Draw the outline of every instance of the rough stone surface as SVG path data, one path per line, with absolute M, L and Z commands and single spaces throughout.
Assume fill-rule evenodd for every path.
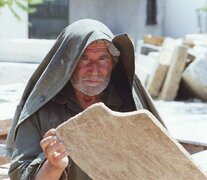
M 159 179 L 185 179 L 194 180 L 196 179 L 203 180 L 207 178 L 191 160 L 189 155 L 176 140 L 173 139 L 152 114 L 145 110 L 143 110 L 127 113 L 121 113 L 112 111 L 107 108 L 101 103 L 100 104 L 96 104 L 57 127 L 57 136 L 64 141 L 72 159 L 78 164 L 80 168 L 88 174 L 91 178 L 100 180 L 105 179 L 146 179 L 150 180 Z
M 25 63 L 19 63 L 5 62 L 1 62 L 0 60 L 0 85 L 17 84 L 17 83 L 26 84 L 33 73 L 36 69 L 39 64 Z
M 9 168 L 10 164 L 7 164 L 0 166 L 0 179 L 3 180 L 9 180 L 8 173 Z
M 186 84 L 195 95 L 200 98 L 204 100 L 207 100 L 207 59 L 199 59 L 201 60 L 196 60 L 189 65 L 183 73 L 182 77 L 184 81 Z
M 155 105 L 157 109 L 160 114 L 162 119 L 167 127 L 172 136 L 178 140 L 179 142 L 183 142 L 189 144 L 206 147 L 207 149 L 207 138 L 206 134 L 207 124 L 207 103 L 197 102 L 180 102 L 172 101 L 174 102 L 162 101 L 154 101 Z
M 154 76 L 152 76 L 151 83 L 148 84 L 147 89 L 149 93 L 153 98 L 157 98 L 159 96 L 160 92 L 162 86 L 166 75 L 168 70 L 169 66 L 164 64 L 159 64 L 154 74 Z
M 0 144 L 0 165 L 1 165 L 5 164 L 9 162 L 9 160 L 6 156 L 6 145 L 4 144 Z
M 136 58 L 135 67 L 135 72 L 138 76 L 145 87 L 150 83 L 150 78 L 151 80 L 154 74 L 158 64 L 157 61 L 153 58 L 152 57 L 140 54 L 137 54 Z
M 151 77 L 150 83 L 148 83 L 147 87 L 146 87 L 150 94 L 153 98 L 158 98 L 159 95 L 162 87 L 165 81 L 166 76 L 168 72 L 169 67 L 173 59 L 174 50 L 176 46 L 182 44 L 182 42 L 180 39 L 176 40 L 171 38 L 165 38 L 162 48 L 160 51 L 160 54 L 158 58 L 157 57 L 158 64 L 157 68 L 155 71 L 154 75 L 152 76 Z
M 0 61 L 5 62 L 19 62 L 36 63 L 40 63 L 49 51 L 55 42 L 55 40 L 49 40 L 31 39 L 3 39 L 5 40 L 0 40 L 0 55 L 1 53 Z
M 187 48 L 184 46 L 178 46 L 174 51 L 170 67 L 169 68 L 166 78 L 161 91 L 160 96 L 159 98 L 165 100 L 174 100 L 175 96 L 176 97 L 183 71 L 185 66 L 187 55 Z

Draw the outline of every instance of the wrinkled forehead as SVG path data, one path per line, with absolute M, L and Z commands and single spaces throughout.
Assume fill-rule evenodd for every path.
M 108 52 L 109 53 L 108 49 L 104 41 L 102 40 L 98 40 L 93 42 L 87 46 L 84 52 Z

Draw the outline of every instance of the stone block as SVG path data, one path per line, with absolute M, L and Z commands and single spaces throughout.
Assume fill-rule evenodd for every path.
M 40 63 L 47 54 L 51 48 L 55 41 L 56 40 L 50 40 L 30 39 L 11 39 L 5 40 L 7 39 L 3 40 L 0 40 L 0 55 L 1 53 L 0 61 L 5 62 L 17 62 L 36 63 Z
M 136 57 L 135 68 L 135 72 L 140 79 L 144 86 L 147 87 L 150 82 L 151 84 L 151 80 L 155 73 L 155 71 L 157 68 L 158 63 L 157 62 L 155 59 L 149 56 L 144 55 L 140 54 L 139 53 Z
M 200 152 L 193 155 L 192 156 L 193 160 L 198 164 L 199 164 L 200 168 L 203 169 L 206 174 L 207 174 L 207 165 L 206 167 L 207 161 L 207 150 Z
M 33 73 L 36 69 L 39 64 L 25 63 L 20 63 L 4 62 L 0 62 L 0 85 L 16 84 L 19 83 L 26 84 Z
M 182 75 L 183 80 L 188 88 L 192 92 L 199 98 L 204 99 L 202 100 L 207 100 L 207 59 L 197 59 L 189 65 L 185 70 Z
M 9 180 L 8 173 L 10 164 L 6 164 L 1 166 L 0 167 L 0 179 L 3 180 Z
M 150 44 L 158 46 L 162 46 L 164 39 L 164 37 L 158 36 L 147 35 L 145 36 L 144 37 L 144 43 Z
M 182 40 L 181 39 L 165 38 L 159 57 L 157 58 L 158 64 L 157 69 L 156 69 L 154 74 L 151 79 L 149 85 L 148 83 L 147 90 L 148 90 L 150 95 L 154 98 L 158 98 L 162 87 L 164 83 L 169 67 L 172 61 L 174 50 L 176 46 L 182 44 Z
M 150 112 L 143 110 L 125 113 L 115 112 L 109 109 L 101 103 L 94 105 L 57 127 L 56 132 L 58 138 L 64 141 L 66 148 L 70 153 L 71 157 L 76 164 L 93 179 L 147 179 L 164 179 L 175 180 L 173 179 L 203 180 L 207 178 L 207 177 L 197 165 L 193 163 L 190 156 L 178 142 L 170 136 L 168 132 Z
M 177 46 L 179 47 L 175 48 L 172 58 L 171 64 L 168 71 L 166 78 L 161 91 L 159 98 L 163 100 L 174 100 L 175 96 L 176 97 L 179 86 L 180 81 L 181 79 L 182 73 L 185 67 L 187 56 L 187 48 L 184 46 Z

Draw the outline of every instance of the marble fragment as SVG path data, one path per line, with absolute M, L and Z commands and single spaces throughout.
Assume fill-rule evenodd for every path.
M 150 180 L 159 179 L 173 179 L 203 180 L 207 178 L 205 174 L 199 168 L 191 159 L 189 154 L 184 149 L 176 140 L 171 137 L 167 131 L 151 113 L 146 110 L 142 110 L 125 113 L 114 112 L 109 109 L 103 104 L 99 103 L 88 108 L 84 111 L 60 125 L 56 129 L 58 138 L 64 141 L 67 149 L 70 153 L 71 157 L 76 164 L 93 179 L 99 180 L 112 179 L 146 179 Z

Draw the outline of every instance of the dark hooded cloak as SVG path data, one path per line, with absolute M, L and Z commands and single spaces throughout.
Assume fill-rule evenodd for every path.
M 100 39 L 104 39 L 113 43 L 120 52 L 119 60 L 112 72 L 109 86 L 104 91 L 106 99 L 105 103 L 110 109 L 124 112 L 133 111 L 137 109 L 132 93 L 132 89 L 134 88 L 137 101 L 141 104 L 141 107 L 149 110 L 162 122 L 154 106 L 150 97 L 141 84 L 139 80 L 134 74 L 134 58 L 135 60 L 133 46 L 127 34 L 125 34 L 114 36 L 108 28 L 103 24 L 97 21 L 88 19 L 84 19 L 76 22 L 64 29 L 47 55 L 32 76 L 29 81 L 22 96 L 20 103 L 17 107 L 7 139 L 7 146 L 9 154 L 13 154 L 12 161 L 9 173 L 11 179 L 31 179 L 41 166 L 45 159 L 44 154 L 40 152 L 39 142 L 44 134 L 49 128 L 54 127 L 81 111 L 74 107 L 76 102 L 71 95 L 71 85 L 69 81 L 79 59 L 87 46 L 94 41 Z M 68 171 L 76 171 L 76 178 L 72 176 L 74 180 L 81 177 L 90 178 L 78 169 L 74 170 L 74 166 Z M 66 105 L 70 110 L 65 110 L 66 104 L 69 99 L 71 100 L 70 105 Z M 61 121 L 55 120 L 52 122 L 54 118 L 59 119 L 64 119 Z M 111 89 L 113 89 L 113 93 L 111 95 Z M 26 138 L 23 141 L 22 137 Z M 81 173 L 83 175 L 77 175 Z

